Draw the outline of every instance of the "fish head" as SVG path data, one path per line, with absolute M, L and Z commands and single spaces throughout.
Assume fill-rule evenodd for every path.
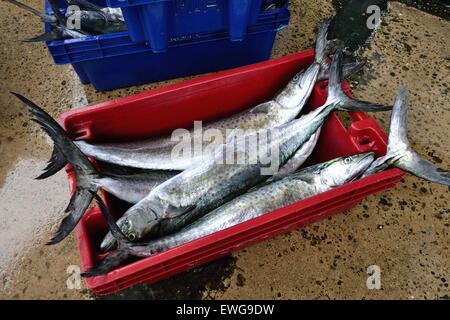
M 311 92 L 317 81 L 320 71 L 320 65 L 316 63 L 312 63 L 306 70 L 302 70 L 293 77 L 281 94 L 277 97 L 277 101 L 285 108 L 289 109 L 293 108 L 296 109 L 304 106 L 309 98 Z
M 290 87 L 295 89 L 295 91 L 298 95 L 303 94 L 305 90 L 314 86 L 318 78 L 320 71 L 320 65 L 316 63 L 312 63 L 307 69 L 300 72 L 296 74 L 289 84 Z
M 146 204 L 139 203 L 132 207 L 116 222 L 125 237 L 131 242 L 139 242 L 146 238 L 159 235 L 160 227 L 160 221 L 158 213 L 158 206 L 154 206 Z M 105 252 L 114 248 L 118 239 L 115 239 L 110 231 L 103 240 L 100 246 L 100 251 Z
M 328 188 L 334 188 L 354 180 L 361 176 L 373 162 L 375 158 L 375 154 L 373 152 L 369 152 L 335 159 L 327 162 L 323 164 L 319 171 L 319 179 L 320 183 Z
M 159 206 L 151 203 L 147 203 L 144 205 L 136 205 L 129 210 L 119 226 L 126 237 L 132 242 L 141 240 L 150 237 L 157 235 L 159 231 L 160 222 L 159 215 Z

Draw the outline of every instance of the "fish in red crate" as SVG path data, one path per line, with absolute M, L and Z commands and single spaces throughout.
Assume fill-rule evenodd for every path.
M 264 172 L 275 164 L 276 170 L 269 175 L 276 174 L 280 166 L 282 166 L 298 152 L 306 152 L 310 154 L 312 150 L 305 150 L 304 146 L 308 145 L 313 148 L 309 141 L 317 132 L 330 114 L 334 111 L 388 111 L 391 107 L 351 99 L 344 92 L 342 88 L 342 52 L 340 48 L 335 55 L 331 67 L 328 94 L 328 99 L 324 105 L 297 119 L 278 127 L 264 131 L 259 131 L 254 134 L 242 137 L 246 141 L 240 142 L 238 137 L 235 144 L 229 141 L 217 150 L 213 157 L 187 169 L 181 173 L 153 189 L 148 196 L 128 210 L 118 221 L 119 225 L 130 240 L 138 240 L 175 231 L 269 178 Z M 256 150 L 252 148 L 235 149 L 234 145 L 247 145 L 253 141 L 260 141 L 267 132 L 270 137 L 267 148 Z M 271 161 L 268 169 L 263 158 L 267 149 L 278 151 L 276 155 Z M 244 163 L 223 163 L 223 159 L 229 159 L 229 152 L 233 159 L 242 157 L 248 160 Z M 114 242 L 112 235 L 107 235 L 102 245 L 102 249 L 109 249 Z M 293 168 L 297 168 L 304 162 L 300 162 Z

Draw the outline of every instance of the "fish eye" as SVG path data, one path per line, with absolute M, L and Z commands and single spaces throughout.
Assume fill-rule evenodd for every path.
M 350 164 L 352 162 L 352 158 L 350 157 L 348 157 L 344 159 L 344 164 Z
M 293 79 L 294 81 L 298 81 L 299 80 L 299 76 L 300 75 L 296 74 Z
M 127 236 L 130 241 L 132 241 L 136 240 L 136 235 L 133 233 L 129 233 L 128 236 Z

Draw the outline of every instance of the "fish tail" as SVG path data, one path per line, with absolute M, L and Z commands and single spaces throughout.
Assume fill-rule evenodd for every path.
M 328 63 L 328 40 L 327 42 L 328 31 L 332 18 L 327 16 L 320 24 L 316 39 L 315 54 L 314 62 L 320 64 L 323 69 L 327 69 L 329 64 Z
M 450 171 L 445 169 L 438 168 L 432 163 L 424 159 L 413 150 L 407 137 L 407 87 L 403 86 L 396 98 L 391 117 L 387 153 L 385 156 L 378 159 L 371 165 L 364 175 L 367 176 L 381 171 L 390 167 L 396 167 L 401 169 L 423 179 L 436 183 L 450 186 Z
M 91 193 L 93 197 L 96 201 L 98 206 L 99 206 L 100 210 L 106 221 L 109 229 L 116 240 L 121 244 L 127 246 L 129 246 L 131 243 L 128 239 L 123 233 L 119 226 L 117 224 L 106 206 L 103 201 L 96 193 L 91 191 Z
M 132 252 L 128 248 L 131 244 L 121 230 L 117 224 L 106 206 L 101 198 L 95 193 L 91 192 L 92 195 L 95 199 L 99 208 L 107 223 L 109 229 L 114 237 L 118 242 L 118 249 L 109 253 L 99 264 L 93 267 L 87 271 L 81 274 L 84 277 L 93 277 L 102 275 L 107 273 L 116 267 L 122 264 L 124 261 L 133 256 Z
M 330 68 L 330 74 L 328 88 L 328 96 L 326 104 L 329 105 L 334 105 L 334 110 L 345 111 L 370 112 L 387 111 L 391 110 L 392 107 L 354 99 L 347 96 L 344 91 L 342 87 L 343 74 L 342 61 L 342 49 L 338 49 L 333 57 L 333 61 Z
M 366 62 L 364 61 L 356 61 L 358 62 L 348 63 L 343 65 L 343 77 L 346 78 L 347 78 L 361 71 L 363 68 Z
M 62 157 L 68 160 L 72 165 L 76 175 L 76 188 L 65 211 L 68 215 L 63 219 L 57 231 L 48 244 L 49 245 L 58 243 L 68 236 L 75 227 L 89 206 L 93 197 L 90 192 L 97 192 L 98 188 L 96 181 L 100 176 L 88 159 L 78 148 L 73 142 L 61 126 L 48 114 L 42 109 L 24 96 L 16 93 L 11 93 L 24 103 L 32 116 L 32 120 L 40 125 L 42 130 L 52 139 L 58 152 L 51 157 L 56 161 L 49 163 L 48 169 L 44 176 L 52 172 L 56 166 L 55 163 L 59 162 Z M 41 176 L 37 178 L 42 178 L 42 174 Z

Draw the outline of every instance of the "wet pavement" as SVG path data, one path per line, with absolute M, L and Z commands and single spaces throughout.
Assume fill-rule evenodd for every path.
M 400 185 L 394 189 L 368 198 L 351 210 L 307 227 L 256 245 L 231 256 L 150 286 L 139 285 L 107 298 L 118 299 L 128 298 L 167 299 L 193 298 L 218 299 L 248 298 L 279 299 L 402 298 L 449 298 L 450 265 L 449 236 L 450 224 L 449 189 L 407 175 Z M 80 289 L 68 290 L 66 282 L 69 276 L 66 271 L 68 266 L 79 264 L 77 249 L 72 236 L 53 248 L 44 246 L 68 201 L 68 189 L 65 174 L 61 173 L 45 181 L 32 180 L 44 166 L 51 152 L 49 141 L 21 110 L 21 105 L 7 93 L 13 90 L 29 96 L 54 116 L 71 108 L 124 96 L 180 80 L 99 93 L 89 86 L 81 86 L 70 67 L 53 65 L 44 45 L 21 44 L 17 40 L 33 36 L 41 28 L 40 21 L 4 3 L 0 3 L 0 16 L 2 22 L 0 81 L 0 204 L 0 298 L 97 299 L 82 284 Z M 449 146 L 445 139 L 449 131 L 450 113 L 449 85 L 450 75 L 450 23 L 443 19 L 442 1 L 401 1 L 413 3 L 416 8 L 432 2 L 421 11 L 394 1 L 384 15 L 382 24 L 359 53 L 368 61 L 363 74 L 351 80 L 354 96 L 381 103 L 391 103 L 401 85 L 407 83 L 410 89 L 409 136 L 414 149 L 443 167 L 450 167 Z M 319 21 L 338 10 L 336 25 L 345 24 L 345 9 L 350 1 L 325 1 L 293 0 L 291 6 L 292 16 L 290 26 L 279 33 L 272 56 L 278 57 L 311 47 Z M 380 266 L 382 273 L 382 290 L 368 290 L 366 286 L 367 268 L 370 264 Z M 347 36 L 346 45 L 354 48 L 371 34 L 362 34 L 359 40 Z M 375 115 L 385 129 L 388 123 L 388 115 Z M 38 8 L 41 1 L 33 0 L 30 4 Z

